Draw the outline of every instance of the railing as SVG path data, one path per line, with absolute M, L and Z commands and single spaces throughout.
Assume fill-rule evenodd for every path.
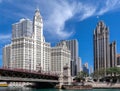
M 54 80 L 42 79 L 40 79 L 36 78 L 38 79 L 33 78 L 35 79 L 31 78 L 26 78 L 14 77 L 6 77 L 0 76 L 0 81 L 11 81 L 12 83 L 12 81 L 25 82 L 58 82 L 58 80 Z
M 37 72 L 39 71 L 31 70 L 24 69 L 12 68 L 7 67 L 4 67 L 0 68 L 1 69 L 7 70 L 10 71 L 8 70 L 13 71 L 24 72 L 28 73 L 32 73 L 45 75 L 55 76 L 59 77 L 58 76 L 61 74 L 53 72 L 48 71 L 50 72 L 43 71 Z

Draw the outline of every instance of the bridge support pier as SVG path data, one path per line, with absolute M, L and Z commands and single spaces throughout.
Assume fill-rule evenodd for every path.
M 58 88 L 61 89 L 63 85 L 63 76 L 64 75 L 60 74 L 59 79 L 59 83 Z

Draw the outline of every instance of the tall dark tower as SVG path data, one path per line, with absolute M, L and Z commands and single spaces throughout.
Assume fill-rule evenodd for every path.
M 117 49 L 116 45 L 116 41 L 113 41 L 110 45 L 110 67 L 116 67 L 117 65 L 117 56 L 116 49 Z
M 105 69 L 110 67 L 110 53 L 109 38 L 109 30 L 107 26 L 105 25 L 103 21 L 99 21 L 97 25 L 95 30 L 94 31 L 94 36 L 93 34 L 94 42 L 94 71 L 100 70 L 101 69 Z

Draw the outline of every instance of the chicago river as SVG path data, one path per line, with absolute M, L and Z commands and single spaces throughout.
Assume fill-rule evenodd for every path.
M 11 87 L 13 88 L 7 87 L 0 87 L 0 91 L 80 91 L 78 90 L 68 90 L 54 89 L 38 89 L 24 88 L 17 88 Z M 90 90 L 79 90 L 82 91 L 113 91 L 113 89 L 92 89 Z M 114 89 L 114 91 L 119 91 L 120 89 Z

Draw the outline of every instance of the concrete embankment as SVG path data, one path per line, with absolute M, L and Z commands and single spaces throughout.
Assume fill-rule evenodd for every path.
M 92 89 L 92 86 L 90 85 L 80 86 L 82 85 L 75 85 L 77 86 L 73 85 L 64 85 L 63 84 L 62 89 L 75 90 L 85 90 Z
M 93 88 L 99 88 L 97 89 L 102 88 L 120 88 L 120 83 L 105 83 L 96 82 L 92 83 L 86 83 L 92 85 Z

